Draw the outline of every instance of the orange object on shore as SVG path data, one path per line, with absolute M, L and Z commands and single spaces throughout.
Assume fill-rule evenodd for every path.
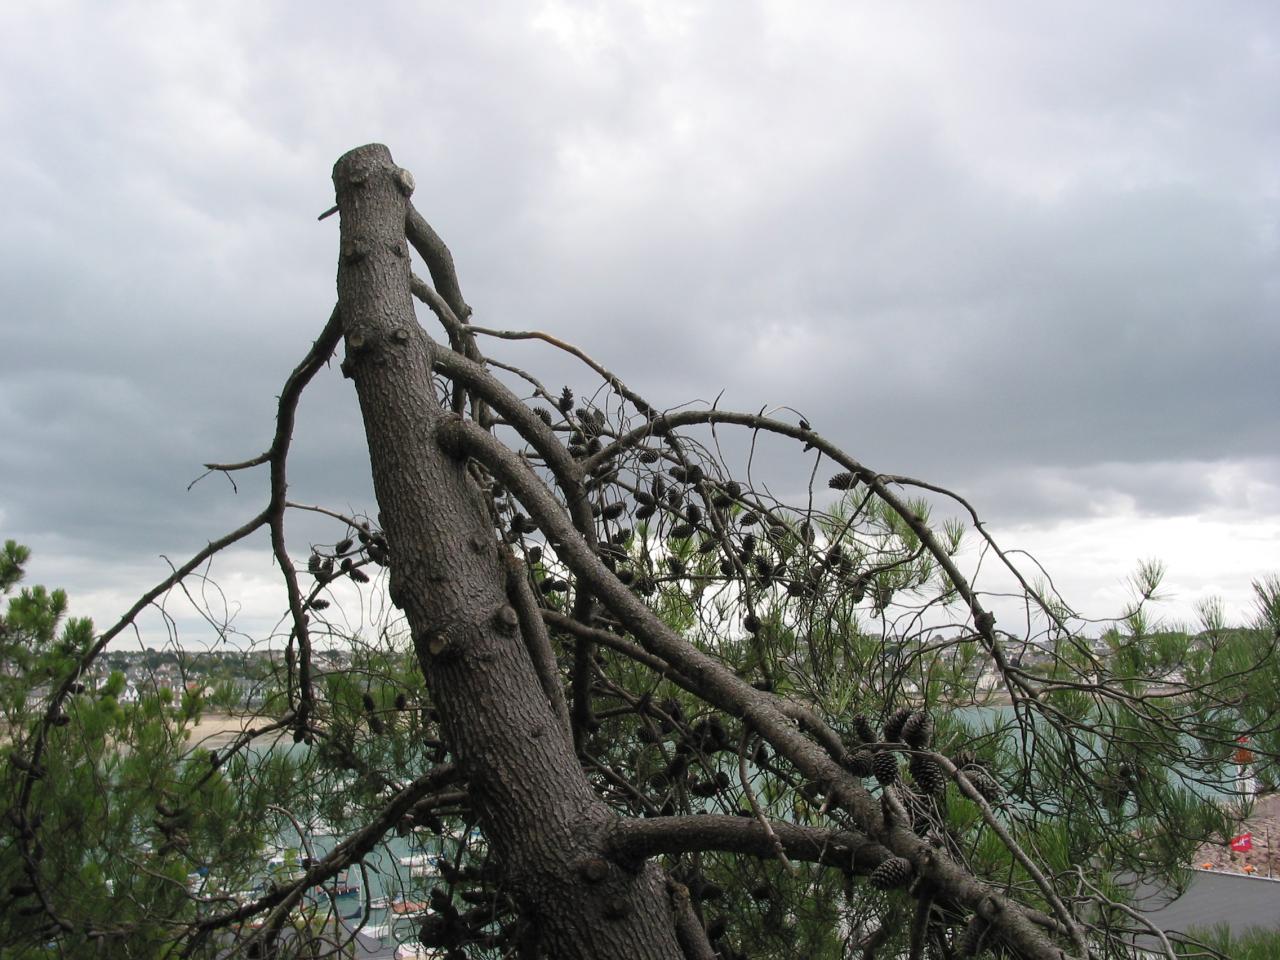
M 1248 749 L 1246 745 L 1248 741 L 1247 737 L 1243 736 L 1237 738 L 1237 742 L 1238 746 L 1234 753 L 1235 762 L 1239 765 L 1246 765 L 1254 762 L 1254 755 L 1252 751 Z
M 1254 873 L 1256 869 L 1254 865 L 1248 864 L 1243 867 L 1244 872 L 1250 874 Z

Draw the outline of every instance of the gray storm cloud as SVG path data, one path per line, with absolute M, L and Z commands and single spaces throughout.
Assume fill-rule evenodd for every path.
M 245 477 L 238 495 L 216 477 L 186 489 L 205 461 L 249 457 L 268 443 L 275 394 L 332 307 L 336 225 L 314 219 L 332 201 L 327 171 L 341 151 L 377 138 L 417 175 L 417 203 L 451 244 L 479 323 L 553 330 L 602 359 L 663 407 L 697 396 L 748 409 L 787 403 L 876 468 L 934 478 L 966 493 L 997 521 L 1049 524 L 1114 510 L 1140 517 L 1276 516 L 1277 307 L 1280 15 L 1267 3 L 1211 10 L 1191 4 L 866 8 L 830 4 L 783 10 L 763 4 L 505 5 L 483 17 L 452 4 L 351 18 L 336 4 L 307 4 L 306 14 L 248 4 L 203 8 L 81 3 L 0 12 L 0 121 L 6 134 L 0 377 L 0 509 L 4 532 L 36 548 L 33 576 L 87 594 L 109 580 L 121 598 L 164 573 L 155 556 L 192 549 L 252 511 L 261 483 Z M 372 510 L 358 415 L 348 386 L 331 370 L 302 409 L 293 474 L 297 499 Z M 584 379 L 553 354 L 514 351 L 553 382 Z

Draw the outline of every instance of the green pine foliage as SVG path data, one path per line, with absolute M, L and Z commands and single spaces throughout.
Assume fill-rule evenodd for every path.
M 1207 838 L 1226 839 L 1239 812 L 1220 792 L 1233 775 L 1234 730 L 1274 753 L 1275 638 L 1280 587 L 1259 583 L 1259 620 L 1248 629 L 1228 629 L 1210 615 L 1198 632 L 1152 621 L 1159 568 L 1143 567 L 1133 608 L 1093 648 L 1073 633 L 1055 634 L 1038 705 L 993 701 L 974 683 L 982 649 L 923 628 L 913 635 L 890 628 L 897 604 L 953 604 L 935 566 L 920 561 L 919 539 L 896 514 L 884 514 L 875 538 L 855 541 L 842 533 L 861 493 L 856 487 L 814 528 L 779 511 L 739 558 L 758 579 L 746 624 L 740 597 L 710 590 L 724 555 L 642 523 L 617 543 L 616 566 L 634 573 L 650 603 L 671 626 L 760 687 L 808 704 L 831 723 L 851 753 L 865 742 L 853 718 L 862 714 L 875 737 L 900 707 L 928 716 L 931 732 L 899 753 L 899 786 L 913 828 L 979 876 L 1000 877 L 1046 913 L 1053 911 L 1001 832 L 1031 854 L 1040 870 L 1064 884 L 1081 875 L 1110 900 L 1124 903 L 1137 879 L 1185 886 L 1196 849 Z M 65 593 L 18 586 L 30 554 L 10 541 L 0 556 L 0 583 L 9 601 L 0 629 L 6 751 L 29 757 L 36 736 L 44 736 L 41 777 L 32 780 L 10 763 L 3 782 L 7 809 L 28 788 L 57 849 L 23 847 L 21 823 L 2 825 L 0 959 L 45 957 L 50 923 L 35 895 L 77 919 L 58 949 L 111 951 L 113 931 L 125 931 L 135 956 L 162 955 L 174 930 L 228 904 L 226 895 L 260 879 L 264 849 L 294 824 L 325 824 L 341 836 L 360 829 L 411 777 L 448 758 L 409 639 L 383 625 L 371 639 L 334 630 L 351 652 L 340 669 L 317 657 L 313 722 L 241 751 L 212 753 L 186 736 L 210 704 L 237 705 L 240 687 L 228 682 L 176 695 L 158 688 L 127 704 L 121 672 L 63 700 L 57 725 L 42 724 L 55 690 L 95 641 L 91 623 L 68 617 Z M 822 785 L 805 781 L 741 726 L 630 658 L 599 648 L 595 658 L 599 698 L 582 759 L 598 793 L 623 816 L 764 813 L 802 825 L 830 826 Z M 865 877 L 820 866 L 708 853 L 664 856 L 664 867 L 685 886 L 722 956 L 833 958 L 873 948 L 886 957 L 906 953 L 917 904 L 911 888 L 877 890 Z M 446 809 L 404 819 L 394 830 L 419 845 L 446 848 L 461 888 L 491 886 L 489 851 L 460 810 Z M 254 678 L 263 716 L 286 711 L 294 666 L 287 658 L 260 667 Z M 981 796 L 971 797 L 948 775 L 941 789 L 918 789 L 909 773 L 914 749 L 942 754 Z M 970 918 L 937 902 L 928 928 L 934 952 L 953 951 Z M 569 579 L 549 553 L 533 562 L 533 582 Z M 1153 681 L 1181 671 L 1187 680 L 1174 696 L 1149 696 Z M 569 611 L 573 592 L 556 590 L 542 598 L 553 609 Z M 1080 679 L 1093 675 L 1126 695 L 1105 697 Z M 945 538 L 957 548 L 965 531 L 952 524 Z M 193 951 L 225 948 L 226 933 Z M 873 793 L 883 790 L 867 772 L 862 781 Z M 1247 695 L 1221 696 L 1234 683 Z
M 1272 960 L 1280 955 L 1280 933 L 1258 929 L 1234 937 L 1225 923 L 1210 930 L 1190 930 L 1192 942 L 1176 944 L 1175 949 L 1178 957 L 1204 957 L 1206 947 L 1231 960 Z
M 188 696 L 176 703 L 169 691 L 156 691 L 131 704 L 120 703 L 124 677 L 115 673 L 95 690 L 76 682 L 57 708 L 55 722 L 45 724 L 58 683 L 77 674 L 78 661 L 95 639 L 91 621 L 68 617 L 66 593 L 37 586 L 19 588 L 30 551 L 9 540 L 0 554 L 0 589 L 8 600 L 0 624 L 0 688 L 3 694 L 3 754 L 7 761 L 0 780 L 0 805 L 9 813 L 0 828 L 0 957 L 11 960 L 61 955 L 125 955 L 160 956 L 171 920 L 195 917 L 201 907 L 188 890 L 188 876 L 199 867 L 248 882 L 249 864 L 261 850 L 261 836 L 228 827 L 262 815 L 270 794 L 210 764 L 208 752 L 190 749 L 184 734 L 200 716 L 200 699 Z M 62 932 L 57 954 L 46 947 L 56 922 L 50 916 L 74 918 L 73 929 Z M 31 793 L 25 807 L 36 822 L 20 819 L 18 802 L 25 791 Z

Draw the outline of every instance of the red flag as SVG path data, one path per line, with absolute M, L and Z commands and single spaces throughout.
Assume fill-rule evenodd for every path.
M 1252 836 L 1251 832 L 1247 832 L 1231 839 L 1230 844 L 1231 851 L 1239 852 L 1246 852 L 1252 850 Z

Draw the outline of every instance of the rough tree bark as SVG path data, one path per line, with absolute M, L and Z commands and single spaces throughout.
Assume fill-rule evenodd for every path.
M 342 229 L 337 291 L 346 348 L 343 370 L 354 380 L 365 425 L 377 499 L 390 552 L 391 596 L 407 617 L 421 665 L 453 751 L 477 801 L 484 826 L 528 918 L 540 932 L 539 952 L 562 958 L 635 958 L 639 960 L 676 960 L 683 955 L 676 936 L 676 912 L 660 870 L 650 862 L 634 873 L 612 864 L 604 854 L 613 813 L 594 796 L 561 725 L 540 684 L 506 590 L 505 546 L 498 542 L 484 502 L 469 475 L 465 461 L 443 453 L 436 434 L 452 414 L 441 407 L 432 382 L 432 345 L 415 320 L 410 291 L 411 269 L 404 227 L 412 179 L 395 165 L 385 146 L 368 144 L 344 155 L 333 169 Z

